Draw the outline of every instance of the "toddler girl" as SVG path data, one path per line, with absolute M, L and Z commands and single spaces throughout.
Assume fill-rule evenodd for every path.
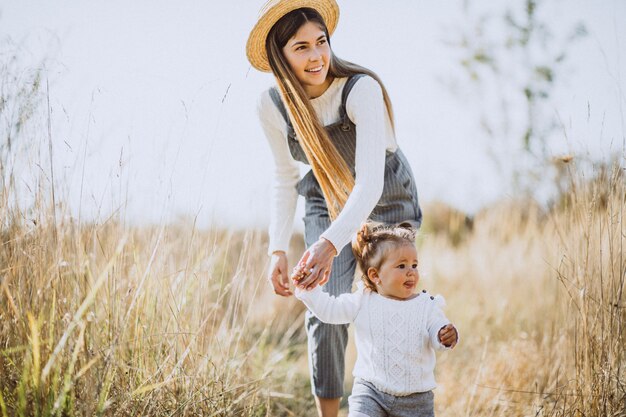
M 298 280 L 306 274 L 301 265 L 295 268 L 293 278 L 296 285 L 295 295 L 302 300 L 313 314 L 323 322 L 334 324 L 354 323 L 357 358 L 353 372 L 354 383 L 349 402 L 349 416 L 434 416 L 433 390 L 436 386 L 434 377 L 435 349 L 451 349 L 458 343 L 458 332 L 445 316 L 441 308 L 446 304 L 441 296 L 432 297 L 424 290 L 418 294 L 415 290 L 419 279 L 417 253 L 415 246 L 415 231 L 409 223 L 392 226 L 364 223 L 352 243 L 352 249 L 363 278 L 357 285 L 357 291 L 334 297 L 323 291 L 320 285 L 309 291 L 298 286 Z

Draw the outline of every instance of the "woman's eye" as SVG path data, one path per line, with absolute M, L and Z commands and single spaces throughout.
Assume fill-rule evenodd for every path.
M 296 48 L 296 51 L 306 48 L 303 46 L 298 46 L 300 47 Z
M 326 42 L 325 38 L 323 41 L 322 39 L 319 43 L 321 44 L 326 43 Z

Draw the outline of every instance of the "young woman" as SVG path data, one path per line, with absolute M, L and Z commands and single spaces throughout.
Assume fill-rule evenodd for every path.
M 263 93 L 258 106 L 260 120 L 274 157 L 275 171 L 268 255 L 272 256 L 268 277 L 277 295 L 290 296 L 287 255 L 298 193 L 305 198 L 305 241 L 307 248 L 300 261 L 304 272 L 297 277 L 299 287 L 310 289 L 322 284 L 324 291 L 334 296 L 351 291 L 356 264 L 349 243 L 363 221 L 369 219 L 384 223 L 408 222 L 418 229 L 422 217 L 413 175 L 408 163 L 396 143 L 391 102 L 382 82 L 372 71 L 341 59 L 332 53 L 330 36 L 337 25 L 339 10 L 335 0 L 270 0 L 265 6 L 247 41 L 247 56 L 252 65 L 260 71 L 273 72 L 277 85 Z M 320 416 L 336 416 L 343 391 L 344 357 L 348 337 L 346 325 L 328 325 L 307 311 L 306 320 L 312 388 Z M 300 179 L 298 161 L 311 166 L 311 170 Z

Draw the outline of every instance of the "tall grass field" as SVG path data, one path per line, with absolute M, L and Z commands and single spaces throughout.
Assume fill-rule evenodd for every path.
M 303 307 L 297 300 L 275 297 L 265 278 L 268 264 L 265 230 L 200 230 L 192 220 L 149 227 L 128 226 L 116 216 L 98 222 L 80 223 L 42 193 L 28 209 L 10 203 L 10 184 L 1 193 L 0 302 L 0 416 L 316 416 L 308 378 Z M 454 350 L 437 355 L 435 402 L 437 416 L 626 416 L 626 378 L 625 217 L 626 189 L 621 166 L 599 166 L 591 176 L 580 173 L 570 161 L 567 190 L 547 209 L 528 199 L 502 201 L 477 213 L 469 227 L 463 216 L 435 203 L 424 207 L 426 221 L 418 240 L 422 288 L 446 296 L 446 314 L 460 330 L 462 341 Z M 291 266 L 303 251 L 302 235 L 292 238 Z M 345 385 L 349 394 L 355 351 L 351 344 Z

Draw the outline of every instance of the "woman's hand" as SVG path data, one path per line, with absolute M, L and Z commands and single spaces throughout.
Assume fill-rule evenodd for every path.
M 292 278 L 298 287 L 307 290 L 313 289 L 317 285 L 324 285 L 329 279 L 332 267 L 332 263 L 337 251 L 332 243 L 325 238 L 321 238 L 308 248 L 304 253 L 293 273 Z
M 275 251 L 272 255 L 268 275 L 268 281 L 272 284 L 275 294 L 287 297 L 292 295 L 292 292 L 289 287 L 288 268 L 288 263 L 286 253 L 283 251 Z

